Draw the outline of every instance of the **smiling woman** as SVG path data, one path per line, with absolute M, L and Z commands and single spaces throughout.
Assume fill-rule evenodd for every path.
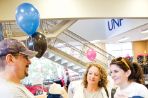
M 127 58 L 119 57 L 120 58 L 113 59 L 110 65 L 111 75 L 114 81 L 114 82 L 118 87 L 114 96 L 114 98 L 123 98 L 121 97 L 128 98 L 133 98 L 133 96 L 140 96 L 144 98 L 148 98 L 148 89 L 143 85 L 144 83 L 144 78 L 141 66 L 134 62 L 130 62 Z M 136 89 L 137 88 L 139 89 Z
M 103 66 L 95 63 L 91 63 L 93 64 L 88 64 L 88 67 L 84 75 L 83 82 L 83 83 L 82 87 L 80 87 L 76 88 L 73 98 L 79 98 L 80 95 L 81 97 L 82 98 L 108 98 L 109 96 L 109 89 L 107 87 L 108 82 L 107 77 L 107 73 Z

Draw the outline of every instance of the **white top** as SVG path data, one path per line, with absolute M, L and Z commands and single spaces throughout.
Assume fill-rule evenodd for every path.
M 33 94 L 24 86 L 20 84 L 20 85 L 12 83 L 0 78 L 0 97 L 3 98 L 35 98 Z
M 75 94 L 75 91 L 77 93 L 77 92 L 80 93 L 81 92 L 81 96 L 84 92 L 83 92 L 84 87 L 83 87 L 82 80 L 74 81 L 69 84 L 69 88 L 68 88 L 68 98 L 74 98 L 73 96 L 75 95 L 75 96 L 78 95 L 79 96 L 79 94 Z M 111 97 L 111 88 L 113 88 L 114 87 L 114 84 L 112 78 L 110 76 L 108 76 L 108 85 L 107 85 L 107 89 L 109 94 L 109 97 Z M 102 89 L 102 92 L 103 92 L 103 96 L 105 96 L 105 98 L 106 98 L 106 92 L 105 92 L 104 88 Z M 100 96 L 99 98 L 101 98 Z M 77 97 L 80 98 L 80 97 Z M 79 92 L 79 91 L 81 91 Z M 105 95 L 104 94 L 105 94 Z M 76 97 L 75 98 L 76 98 Z M 82 97 L 81 98 L 82 98 Z M 85 98 L 85 97 L 84 98 Z
M 62 94 L 60 95 L 64 98 L 68 98 L 68 96 L 66 91 L 63 86 L 62 88 L 60 84 L 53 83 L 50 87 L 49 92 L 51 94 Z
M 129 86 L 124 89 L 122 89 L 122 90 L 118 87 L 115 94 L 115 98 L 119 98 L 120 95 L 123 95 L 129 97 L 136 96 L 140 96 L 146 98 L 148 98 L 148 90 L 144 85 L 134 82 L 132 82 Z
M 94 92 L 90 92 L 85 89 L 83 89 L 84 94 L 84 98 L 104 98 L 103 93 L 104 92 L 97 90 L 99 91 Z
M 100 88 L 102 89 L 96 92 L 92 93 L 88 92 L 90 93 L 88 93 L 83 86 L 79 86 L 81 87 L 76 88 L 74 93 L 73 98 L 108 98 L 106 92 L 104 88 Z M 110 91 L 107 92 L 110 94 Z
M 82 80 L 78 80 L 70 82 L 68 89 L 68 98 L 73 98 L 74 93 L 76 88 L 79 87 L 83 86 L 82 85 Z

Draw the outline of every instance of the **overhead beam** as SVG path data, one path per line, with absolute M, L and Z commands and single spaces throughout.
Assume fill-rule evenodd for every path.
M 50 34 L 47 30 L 47 34 L 44 33 L 44 34 L 46 37 L 47 38 L 51 38 L 56 37 L 66 29 L 68 28 L 78 20 L 73 19 L 75 20 L 64 20 L 59 24 L 52 28 L 54 29 L 51 29 Z M 25 40 L 29 37 L 25 34 L 23 33 L 20 33 L 20 36 L 16 36 L 14 35 L 13 37 L 13 35 L 10 37 L 18 40 Z M 18 31 L 17 34 L 15 35 L 18 35 Z M 14 33 L 15 33 L 15 32 L 14 31 Z

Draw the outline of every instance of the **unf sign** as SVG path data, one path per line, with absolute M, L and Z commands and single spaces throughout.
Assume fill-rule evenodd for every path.
M 111 20 L 106 23 L 108 23 L 108 27 L 109 31 L 113 31 L 112 30 L 117 28 L 121 26 L 122 26 L 122 20 L 124 19 L 111 19 Z

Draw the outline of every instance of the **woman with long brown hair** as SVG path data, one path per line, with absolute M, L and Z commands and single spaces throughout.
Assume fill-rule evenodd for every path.
M 141 98 L 148 98 L 148 89 L 143 85 L 144 83 L 144 78 L 142 68 L 138 64 L 134 62 L 134 63 L 129 61 L 127 58 L 119 57 L 117 58 L 112 60 L 111 64 L 110 62 L 110 67 L 111 75 L 114 81 L 115 85 L 119 86 L 118 87 L 115 93 L 114 98 L 133 98 L 133 96 L 141 96 Z
M 108 80 L 107 79 L 107 73 L 104 67 L 98 64 L 92 63 L 91 65 L 90 63 L 87 69 L 85 75 L 84 73 L 83 83 L 82 81 L 83 86 L 82 87 L 78 87 L 78 89 L 76 89 L 74 94 L 73 98 L 107 98 L 109 97 L 109 93 L 107 89 Z

